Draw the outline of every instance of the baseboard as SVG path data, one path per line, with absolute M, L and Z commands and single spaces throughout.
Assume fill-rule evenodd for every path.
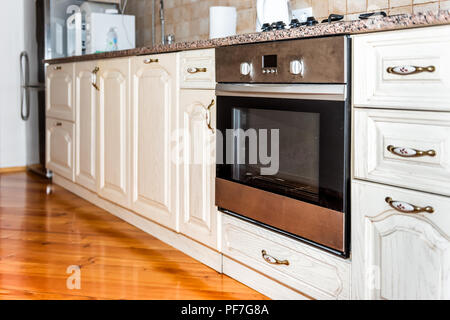
M 299 293 L 271 279 L 256 271 L 225 256 L 223 256 L 223 273 L 229 276 L 268 297 L 275 300 L 311 300 L 310 298 Z
M 53 183 L 69 191 L 103 209 L 160 240 L 179 250 L 222 274 L 222 254 L 180 234 L 168 229 L 129 210 L 114 204 L 100 197 L 95 193 L 58 175 L 54 174 L 53 179 Z
M 26 170 L 26 166 L 20 166 L 18 167 L 10 167 L 0 168 L 0 174 L 5 173 L 10 173 L 25 172 Z

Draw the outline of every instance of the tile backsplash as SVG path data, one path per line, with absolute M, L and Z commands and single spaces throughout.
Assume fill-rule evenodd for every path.
M 209 38 L 209 6 L 233 6 L 237 8 L 237 33 L 247 33 L 255 31 L 256 15 L 256 0 L 164 0 L 165 10 L 166 34 L 174 34 L 176 41 L 189 41 Z M 292 9 L 298 9 L 312 6 L 314 16 L 319 20 L 325 18 L 331 13 L 344 14 L 347 20 L 356 20 L 359 13 L 371 11 L 385 11 L 390 15 L 405 13 L 415 13 L 429 11 L 450 10 L 450 0 L 431 1 L 425 0 L 290 0 Z M 152 43 L 151 21 L 152 17 L 152 0 L 128 0 L 126 14 L 132 14 L 136 16 L 136 38 L 137 46 L 144 46 Z M 155 11 L 155 43 L 161 43 L 161 32 L 159 14 L 159 1 L 155 0 Z

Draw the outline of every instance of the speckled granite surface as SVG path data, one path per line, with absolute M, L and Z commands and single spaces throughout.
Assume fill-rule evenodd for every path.
M 441 11 L 436 13 L 424 13 L 409 15 L 399 15 L 382 18 L 377 18 L 365 20 L 336 22 L 331 24 L 321 24 L 311 27 L 303 27 L 284 30 L 237 35 L 225 38 L 187 42 L 181 42 L 168 45 L 158 45 L 154 47 L 144 47 L 127 50 L 61 58 L 44 61 L 51 64 L 84 61 L 90 60 L 152 54 L 219 47 L 240 44 L 272 41 L 334 35 L 353 34 L 421 27 L 437 25 L 450 24 L 450 11 Z

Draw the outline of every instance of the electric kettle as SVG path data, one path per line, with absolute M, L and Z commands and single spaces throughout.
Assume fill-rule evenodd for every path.
M 264 23 L 268 23 L 270 24 L 275 22 L 282 21 L 287 25 L 290 23 L 291 17 L 291 8 L 289 0 L 257 0 L 257 16 L 256 31 L 261 31 L 261 28 Z

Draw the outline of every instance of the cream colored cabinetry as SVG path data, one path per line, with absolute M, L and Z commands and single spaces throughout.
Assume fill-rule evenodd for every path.
M 74 124 L 71 122 L 47 118 L 46 123 L 46 168 L 70 180 L 74 181 Z
M 75 117 L 74 88 L 74 63 L 67 63 L 69 64 L 51 65 L 47 67 L 46 80 L 46 116 L 49 117 L 61 120 L 74 121 Z
M 354 96 L 354 141 L 352 195 L 352 297 L 356 299 L 450 299 L 450 200 L 449 196 L 450 160 L 450 119 L 449 88 L 448 73 L 450 66 L 445 57 L 450 53 L 449 26 L 355 36 L 353 44 Z
M 175 230 L 177 229 L 177 219 L 178 183 L 177 164 L 174 158 L 177 148 L 175 132 L 179 113 L 178 102 L 179 87 L 177 70 L 178 60 L 178 52 L 153 56 L 140 56 L 132 59 L 132 119 L 131 123 L 132 131 L 132 198 L 131 205 L 132 209 L 144 216 L 158 223 Z
M 125 207 L 129 206 L 129 151 L 130 153 L 129 143 L 129 58 L 106 60 L 99 61 L 98 84 L 99 88 L 98 111 L 98 154 L 97 152 L 99 169 L 98 176 L 98 194 L 102 197 Z
M 76 111 L 75 126 L 76 130 L 75 149 L 75 181 L 79 184 L 95 192 L 97 188 L 97 121 L 98 99 L 97 79 L 98 65 L 98 61 L 91 61 L 87 62 L 75 63 L 75 99 Z

